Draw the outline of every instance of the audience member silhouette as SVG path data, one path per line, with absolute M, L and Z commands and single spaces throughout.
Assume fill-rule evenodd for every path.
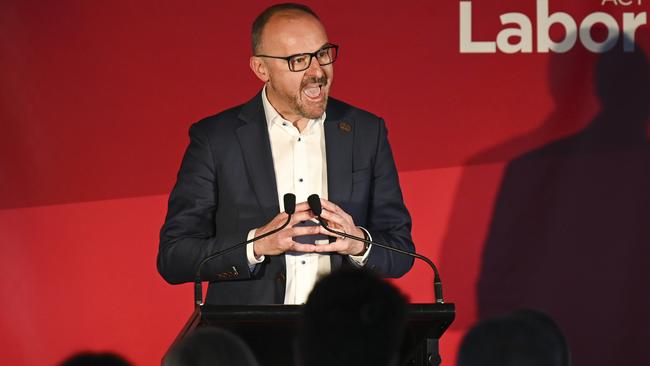
M 361 366 L 367 365 L 378 366 L 396 365 L 399 360 L 399 352 L 406 323 L 406 300 L 396 288 L 371 271 L 364 269 L 343 269 L 329 275 L 318 282 L 311 293 L 305 306 L 303 319 L 298 339 L 297 364 L 307 366 L 346 366 L 350 365 Z
M 259 365 L 250 348 L 242 339 L 228 331 L 223 329 L 212 327 L 198 328 L 174 346 L 164 360 L 164 366 L 256 366 Z
M 519 310 L 508 315 L 486 319 L 475 326 L 467 333 L 461 344 L 457 362 L 457 366 L 570 366 L 570 353 L 563 334 L 553 320 L 544 313 L 534 310 Z
M 131 366 L 131 364 L 119 355 L 113 353 L 107 352 L 95 353 L 97 352 L 81 352 L 71 356 L 61 363 L 59 366 Z

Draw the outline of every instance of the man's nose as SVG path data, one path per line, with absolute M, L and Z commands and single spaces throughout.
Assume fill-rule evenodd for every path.
M 312 57 L 311 62 L 306 72 L 307 74 L 312 75 L 317 77 L 321 77 L 324 75 L 324 71 L 322 67 L 319 63 L 316 57 Z

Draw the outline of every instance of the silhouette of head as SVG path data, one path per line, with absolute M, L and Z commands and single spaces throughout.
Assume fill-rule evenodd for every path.
M 613 46 L 605 44 L 605 48 L 611 47 L 611 49 L 599 55 L 596 65 L 594 76 L 597 94 L 601 104 L 603 112 L 610 116 L 615 115 L 620 116 L 615 119 L 608 119 L 609 123 L 616 124 L 616 129 L 628 131 L 635 134 L 640 134 L 644 132 L 649 114 L 650 96 L 650 71 L 647 58 L 642 49 L 627 38 L 623 38 L 623 42 L 618 42 Z M 626 50 L 622 44 L 628 44 L 634 47 L 634 50 Z
M 251 350 L 245 342 L 235 335 L 230 332 L 223 329 L 210 327 L 196 329 L 185 338 L 175 345 L 165 359 L 164 364 L 166 366 L 257 366 L 258 364 Z
M 549 91 L 557 109 L 564 110 L 569 110 L 575 107 L 576 103 L 575 98 L 579 94 L 581 98 L 588 97 L 590 92 L 593 72 L 598 55 L 585 49 L 587 48 L 577 46 L 567 52 L 563 53 L 558 53 L 552 52 L 548 54 L 548 83 Z
M 406 300 L 396 288 L 371 271 L 363 269 L 343 269 L 329 275 L 318 282 L 309 297 L 305 307 L 303 321 L 298 341 L 300 360 L 304 366 L 333 365 L 341 366 L 352 365 L 368 365 L 379 366 L 396 364 L 398 358 L 406 321 Z
M 131 364 L 117 354 L 106 352 L 101 353 L 87 352 L 82 352 L 71 356 L 60 364 L 60 366 L 131 366 Z
M 466 335 L 461 344 L 457 365 L 462 366 L 570 366 L 570 355 L 564 336 L 553 320 L 544 313 L 534 310 L 520 310 L 508 315 L 487 319 L 474 326 Z

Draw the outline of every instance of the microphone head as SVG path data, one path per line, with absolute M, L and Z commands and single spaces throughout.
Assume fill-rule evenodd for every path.
M 308 197 L 308 204 L 311 210 L 316 216 L 320 216 L 322 209 L 319 196 L 317 194 L 313 194 Z
M 288 193 L 283 196 L 284 201 L 284 209 L 287 214 L 291 215 L 295 213 L 296 200 L 296 196 L 295 195 L 291 193 Z

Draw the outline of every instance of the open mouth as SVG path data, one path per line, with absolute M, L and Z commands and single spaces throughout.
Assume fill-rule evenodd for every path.
M 317 100 L 321 99 L 322 95 L 322 84 L 310 84 L 303 88 L 303 92 L 308 98 L 313 100 Z

